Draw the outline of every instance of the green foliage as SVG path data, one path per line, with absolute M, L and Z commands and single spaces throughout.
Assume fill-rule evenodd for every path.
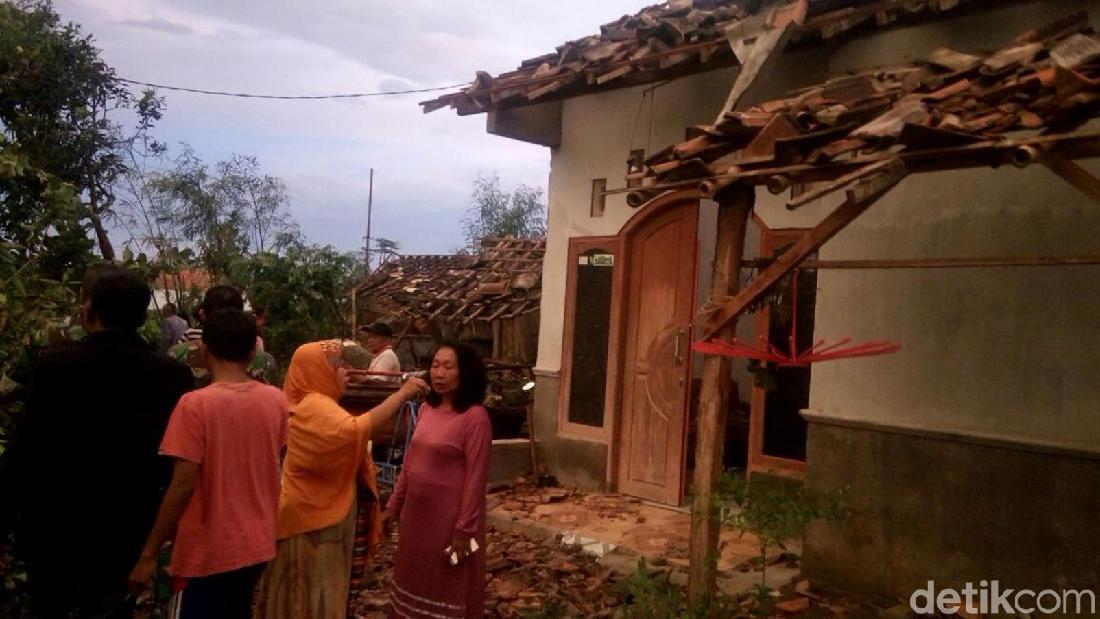
M 846 517 L 847 489 L 814 496 L 807 494 L 801 484 L 788 483 L 761 475 L 747 475 L 742 471 L 733 470 L 726 473 L 720 480 L 715 490 L 719 502 L 723 507 L 723 523 L 735 527 L 743 533 L 752 533 L 758 540 L 762 568 L 759 595 L 767 594 L 766 578 L 767 549 L 776 547 L 785 549 L 786 543 L 801 536 L 806 525 L 818 519 L 839 520 Z
M 627 619 L 669 619 L 682 616 L 685 604 L 683 591 L 671 582 L 668 571 L 654 575 L 650 573 L 644 558 L 639 558 L 638 564 L 634 573 L 622 583 L 627 602 L 621 612 L 621 616 Z
M 669 571 L 652 573 L 648 568 L 644 558 L 639 558 L 636 570 L 620 585 L 626 598 L 626 603 L 616 611 L 615 616 L 624 619 L 701 619 L 732 616 L 735 607 L 732 599 L 719 595 L 706 602 L 688 607 L 686 597 L 682 588 L 671 582 Z
M 219 280 L 226 280 L 240 256 L 276 253 L 298 240 L 297 229 L 288 212 L 289 197 L 283 182 L 276 177 L 263 174 L 255 157 L 238 155 L 216 163 L 212 169 L 186 144 L 170 169 L 148 174 L 147 178 L 128 177 L 127 204 L 127 220 L 133 223 L 131 230 L 136 241 L 152 247 L 165 256 L 182 248 L 194 248 L 199 264 Z
M 35 249 L 44 242 L 36 224 L 44 210 L 57 205 L 43 188 L 54 182 L 70 186 L 80 200 L 74 204 L 76 211 L 54 212 L 48 220 L 51 229 L 49 262 L 65 265 L 86 252 L 85 224 L 94 230 L 104 257 L 113 260 L 114 254 L 104 223 L 114 202 L 113 183 L 126 168 L 117 148 L 122 140 L 120 127 L 108 118 L 111 113 L 134 106 L 133 96 L 121 84 L 110 67 L 102 61 L 93 39 L 73 23 L 63 24 L 48 0 L 24 0 L 0 3 L 0 117 L 0 127 L 16 159 L 6 162 L 17 166 L 0 180 L 0 198 L 5 206 L 0 212 L 0 237 Z M 45 176 L 20 174 L 20 164 L 41 170 Z M 143 117 L 147 108 L 138 107 L 139 116 Z
M 526 609 L 520 612 L 521 619 L 563 619 L 569 616 L 567 609 L 564 605 L 557 603 L 550 603 L 543 607 L 535 609 Z
M 355 279 L 361 272 L 361 264 L 353 255 L 342 253 L 329 246 L 308 245 L 297 242 L 289 245 L 283 254 L 264 253 L 240 260 L 234 264 L 232 280 L 245 289 L 252 306 L 265 308 L 268 321 L 264 331 L 265 349 L 285 366 L 297 346 L 307 342 L 350 334 L 350 297 L 348 292 Z
M 475 179 L 471 205 L 463 222 L 467 245 L 466 250 L 476 254 L 479 250 L 483 239 L 509 236 L 522 237 L 539 237 L 546 234 L 546 208 L 542 201 L 542 190 L 521 185 L 510 195 L 501 189 L 499 176 L 494 174 L 490 176 L 479 176 Z

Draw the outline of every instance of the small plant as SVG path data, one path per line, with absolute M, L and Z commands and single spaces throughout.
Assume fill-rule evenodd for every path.
M 615 616 L 627 619 L 706 619 L 733 616 L 736 605 L 732 599 L 719 595 L 688 609 L 684 591 L 678 586 L 672 583 L 668 572 L 653 574 L 649 570 L 644 559 L 640 557 L 636 571 L 621 584 L 626 595 L 626 604 L 617 611 Z
M 669 619 L 682 616 L 684 604 L 684 595 L 680 588 L 672 583 L 668 572 L 653 574 L 648 569 L 644 558 L 639 558 L 638 565 L 634 573 L 622 583 L 627 599 L 627 604 L 624 608 L 621 616 L 630 619 Z
M 808 496 L 801 486 L 793 487 L 759 476 L 750 476 L 741 471 L 732 470 L 726 473 L 720 481 L 717 492 L 724 507 L 722 514 L 723 523 L 735 527 L 743 533 L 751 533 L 758 539 L 759 555 L 761 566 L 761 583 L 754 592 L 758 602 L 771 593 L 766 581 L 767 553 L 770 547 L 786 550 L 785 544 L 791 540 L 800 537 L 806 525 L 818 519 L 841 520 L 846 516 L 847 489 L 827 493 L 820 496 Z
M 558 603 L 552 603 L 540 608 L 528 609 L 521 611 L 520 616 L 523 619 L 563 619 L 568 616 L 566 607 Z

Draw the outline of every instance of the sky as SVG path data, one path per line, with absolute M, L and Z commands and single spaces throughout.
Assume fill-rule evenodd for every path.
M 643 0 L 265 0 L 55 0 L 56 11 L 94 36 L 104 58 L 121 78 L 208 90 L 295 95 L 427 88 L 469 82 L 477 69 L 495 74 L 513 69 L 524 59 L 546 53 L 561 43 L 598 32 L 598 26 L 647 5 Z M 435 94 L 320 101 L 256 100 L 164 91 L 168 110 L 153 134 L 177 154 L 185 141 L 209 164 L 235 153 L 256 155 L 265 171 L 283 178 L 292 197 L 291 211 L 309 241 L 348 251 L 362 248 L 366 228 L 369 169 L 375 169 L 372 235 L 394 239 L 406 254 L 446 253 L 463 244 L 461 221 L 468 206 L 473 180 L 480 174 L 498 173 L 506 191 L 522 184 L 546 189 L 549 171 L 549 149 L 487 134 L 484 115 L 460 117 L 448 108 L 424 116 L 417 103 Z

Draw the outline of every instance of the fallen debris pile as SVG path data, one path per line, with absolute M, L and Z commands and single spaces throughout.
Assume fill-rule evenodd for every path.
M 517 514 L 513 519 L 519 518 L 519 514 L 533 514 L 539 505 L 559 503 L 568 503 L 580 506 L 598 518 L 631 520 L 638 518 L 638 507 L 641 503 L 640 499 L 619 495 L 576 492 L 575 488 L 547 486 L 544 479 L 541 484 L 525 477 L 517 477 L 511 485 L 490 495 L 488 506 L 490 510 L 499 507 L 505 511 Z
M 698 186 L 704 195 L 711 194 L 733 179 L 751 177 L 778 194 L 805 180 L 822 180 L 808 175 L 807 168 L 837 166 L 856 171 L 846 178 L 839 169 L 827 172 L 827 179 L 841 177 L 832 185 L 805 192 L 788 205 L 794 209 L 838 186 L 852 183 L 855 174 L 868 175 L 880 157 L 900 156 L 907 164 L 930 167 L 948 165 L 947 158 L 966 158 L 988 164 L 1009 163 L 1024 166 L 1044 155 L 1041 146 L 1028 145 L 1013 149 L 1005 134 L 1042 132 L 1045 137 L 1068 134 L 1092 118 L 1100 105 L 1100 43 L 1082 12 L 1020 35 L 1013 43 L 993 53 L 963 53 L 946 48 L 937 49 L 921 62 L 846 75 L 790 93 L 787 97 L 724 113 L 716 124 L 695 126 L 689 139 L 648 157 L 641 170 L 627 177 L 653 188 L 713 179 Z M 633 206 L 642 203 L 655 191 L 642 189 L 628 200 Z
M 490 527 L 487 531 L 486 608 L 488 615 L 510 618 L 540 613 L 563 616 L 611 617 L 624 600 L 624 595 L 612 570 L 599 564 L 596 558 L 572 546 L 563 546 L 559 538 L 551 538 L 541 542 L 534 541 L 520 534 L 503 532 Z M 383 545 L 368 571 L 355 613 L 358 617 L 377 617 L 384 613 L 389 597 L 390 576 L 396 543 L 394 539 Z

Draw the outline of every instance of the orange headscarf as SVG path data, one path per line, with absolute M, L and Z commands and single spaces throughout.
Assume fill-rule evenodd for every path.
M 377 495 L 368 454 L 364 455 L 366 444 L 371 432 L 370 416 L 366 414 L 357 417 L 348 413 L 337 402 L 341 392 L 333 361 L 340 356 L 341 345 L 337 340 L 303 344 L 293 355 L 284 384 L 284 391 L 291 404 L 291 417 L 279 509 L 277 534 L 280 539 L 334 525 L 344 520 L 355 501 L 357 474 Z
M 339 342 L 334 339 L 301 345 L 294 353 L 286 375 L 283 388 L 285 394 L 292 405 L 298 404 L 310 393 L 318 393 L 335 400 L 340 397 L 340 389 L 335 370 L 335 360 L 339 359 L 341 350 Z

